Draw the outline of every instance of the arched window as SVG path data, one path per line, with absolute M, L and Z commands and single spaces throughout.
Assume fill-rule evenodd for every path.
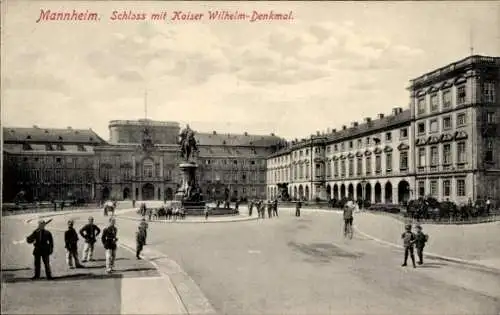
M 154 163 L 152 160 L 148 159 L 143 161 L 143 177 L 148 178 L 152 178 L 154 174 Z

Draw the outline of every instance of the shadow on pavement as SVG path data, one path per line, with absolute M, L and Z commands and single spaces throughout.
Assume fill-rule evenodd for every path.
M 21 267 L 19 268 L 11 268 L 1 269 L 1 272 L 11 272 L 20 271 L 29 270 L 32 268 L 26 267 Z
M 115 273 L 107 274 L 97 274 L 89 272 L 82 272 L 64 275 L 58 276 L 53 277 L 52 281 L 57 281 L 80 280 L 87 280 L 94 279 L 98 280 L 107 279 L 115 279 L 122 278 L 126 275 L 121 274 L 127 272 L 132 272 L 149 271 L 156 270 L 155 268 L 148 267 L 144 268 L 138 268 L 118 269 L 113 272 Z M 47 280 L 43 277 L 38 280 L 32 280 L 31 276 L 29 277 L 17 277 L 13 274 L 2 274 L 2 281 L 6 283 L 11 283 L 34 282 L 43 280 Z M 95 266 L 95 268 L 99 267 L 103 269 L 106 267 Z M 85 268 L 81 270 L 89 269 L 90 268 Z
M 101 258 L 99 259 L 95 259 L 92 261 L 97 262 L 105 262 L 106 260 L 105 258 Z M 131 260 L 128 258 L 119 257 L 121 258 L 116 258 L 115 261 L 127 260 Z
M 363 254 L 353 253 L 345 250 L 337 246 L 330 243 L 321 243 L 303 244 L 292 242 L 288 242 L 288 246 L 294 250 L 310 256 L 310 258 L 314 258 L 314 260 L 309 259 L 308 261 L 330 262 L 334 257 L 349 258 L 360 258 Z
M 425 263 L 422 265 L 417 265 L 417 268 L 423 268 L 436 269 L 444 267 L 442 266 L 447 266 L 447 264 L 443 263 Z

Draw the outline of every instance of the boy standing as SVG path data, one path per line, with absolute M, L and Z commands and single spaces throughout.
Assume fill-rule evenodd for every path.
M 414 268 L 416 268 L 415 262 L 414 251 L 415 236 L 411 231 L 411 224 L 407 225 L 406 224 L 406 229 L 402 236 L 403 241 L 404 245 L 404 262 L 401 267 L 406 267 L 407 265 L 408 254 L 410 255 L 413 265 Z
M 117 242 L 118 241 L 117 236 L 117 229 L 115 226 L 116 221 L 114 217 L 111 217 L 109 221 L 109 226 L 104 229 L 102 235 L 101 239 L 104 247 L 106 251 L 106 272 L 110 273 L 115 269 L 113 269 L 116 256 Z
M 422 227 L 419 225 L 417 225 L 416 228 L 417 231 L 415 235 L 415 245 L 417 250 L 417 254 L 419 259 L 418 264 L 421 265 L 423 264 L 423 252 L 425 245 L 428 240 L 428 235 L 424 234 L 422 231 Z
M 73 270 L 73 260 L 74 260 L 76 268 L 83 268 L 78 259 L 78 254 L 77 245 L 78 239 L 79 241 L 78 235 L 73 226 L 75 221 L 69 219 L 68 224 L 68 229 L 65 233 L 65 247 L 67 251 L 66 256 L 66 261 L 69 268 Z
M 94 219 L 91 215 L 88 220 L 88 224 L 87 224 L 80 230 L 80 234 L 85 240 L 82 262 L 93 261 L 94 245 L 96 243 L 97 237 L 101 231 L 98 226 L 94 224 Z

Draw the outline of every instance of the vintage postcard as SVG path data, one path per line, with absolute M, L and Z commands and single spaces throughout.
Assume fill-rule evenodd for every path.
M 49 1 L 5 0 L 1 2 L 1 209 L 1 314 L 493 314 L 500 314 L 500 5 L 497 1 L 416 2 L 390 1 Z

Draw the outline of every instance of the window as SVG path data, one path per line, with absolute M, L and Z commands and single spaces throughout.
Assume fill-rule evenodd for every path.
M 400 170 L 407 170 L 408 168 L 408 153 L 407 151 L 403 151 L 401 152 L 400 153 Z
M 484 83 L 483 84 L 482 95 L 483 101 L 488 102 L 494 102 L 496 101 L 495 84 L 494 82 L 486 82 Z
M 343 141 L 340 145 L 340 148 L 343 152 L 345 148 Z
M 426 98 L 422 97 L 418 99 L 417 104 L 417 108 L 418 112 L 416 113 L 420 114 L 424 114 L 425 112 L 425 99 Z
M 434 167 L 439 165 L 439 157 L 438 148 L 437 146 L 433 146 L 430 148 L 431 160 L 431 166 Z
M 341 176 L 344 177 L 345 177 L 346 173 L 346 165 L 345 160 L 342 160 L 341 163 Z
M 381 157 L 380 155 L 376 155 L 375 162 L 375 166 L 376 174 L 380 174 L 381 172 Z
M 387 132 L 386 135 L 386 141 L 391 141 L 392 137 L 392 133 L 391 132 Z
M 32 146 L 31 148 L 30 144 L 24 143 L 23 146 L 23 150 L 28 151 L 32 150 Z
M 436 94 L 432 94 L 430 99 L 431 103 L 431 112 L 437 112 L 439 108 L 438 102 L 438 98 L 437 93 Z
M 57 151 L 65 151 L 65 149 L 63 145 L 61 144 L 57 144 L 56 147 L 57 147 Z
M 353 147 L 353 141 L 349 141 L 349 148 L 352 149 Z
M 389 173 L 392 171 L 392 153 L 386 153 L 386 172 Z
M 309 153 L 309 149 L 306 149 L 305 152 L 306 155 L 310 154 Z
M 306 164 L 305 167 L 305 178 L 308 179 L 309 177 L 309 164 Z
M 329 161 L 327 162 L 326 171 L 326 175 L 327 177 L 331 177 L 331 161 Z
M 338 177 L 339 173 L 340 175 L 339 166 L 339 162 L 340 161 L 336 160 L 334 162 L 334 176 L 337 177 Z
M 494 124 L 495 122 L 495 113 L 493 112 L 487 112 L 487 116 L 486 114 L 487 119 L 487 123 L 490 124 Z
M 465 85 L 462 85 L 457 87 L 457 105 L 464 104 L 466 100 L 466 92 Z
M 370 145 L 370 137 L 367 137 L 366 140 L 366 145 Z
M 417 133 L 420 135 L 425 133 L 425 123 L 419 123 L 417 126 Z
M 449 165 L 452 163 L 451 158 L 451 144 L 444 144 L 443 147 L 443 165 Z
M 419 181 L 418 184 L 418 191 L 419 197 L 424 197 L 425 195 L 425 181 Z
M 457 145 L 457 162 L 460 163 L 465 163 L 466 161 L 466 153 L 465 142 L 458 142 Z
M 351 159 L 349 161 L 349 168 L 348 172 L 349 176 L 353 176 L 354 174 L 354 161 L 355 160 Z
M 362 159 L 363 158 L 359 157 L 357 159 L 357 172 L 356 172 L 359 177 L 362 173 Z
M 329 146 L 326 147 L 326 152 L 329 153 L 331 152 L 331 147 Z
M 451 98 L 451 93 L 449 89 L 443 91 L 442 98 L 443 108 L 450 108 L 452 103 Z
M 357 148 L 361 148 L 362 146 L 362 139 L 358 139 L 357 142 Z
M 426 165 L 426 149 L 424 148 L 419 148 L 418 153 L 418 166 L 421 167 L 425 167 Z
M 338 150 L 338 146 L 336 143 L 334 146 L 334 151 L 337 152 Z
M 457 179 L 457 196 L 465 196 L 466 194 L 466 192 L 465 179 Z
M 451 185 L 450 180 L 443 180 L 443 196 L 448 197 L 446 196 L 450 196 Z
M 145 160 L 143 163 L 143 175 L 145 178 L 149 178 L 153 177 L 154 171 L 154 164 L 152 160 Z
M 82 145 L 78 145 L 77 148 L 77 150 L 81 152 L 85 152 L 86 150 L 84 146 Z
M 494 140 L 490 138 L 487 138 L 486 141 L 485 162 L 493 162 L 493 152 Z
M 402 139 L 406 139 L 408 136 L 408 129 L 406 128 L 402 128 L 404 129 L 400 129 L 400 138 Z
M 438 121 L 435 119 L 430 121 L 430 133 L 434 133 L 438 132 Z
M 443 118 L 443 130 L 448 130 L 452 128 L 452 121 L 451 116 L 447 116 Z
M 371 173 L 372 168 L 371 161 L 371 157 L 367 156 L 366 159 L 366 175 L 370 175 Z
M 438 184 L 437 180 L 431 180 L 430 183 L 430 195 L 433 196 L 437 196 L 438 192 L 437 187 L 438 189 Z
M 464 126 L 466 123 L 466 114 L 464 113 L 461 113 L 457 114 L 457 127 L 460 126 Z
M 45 146 L 47 151 L 54 151 L 53 146 L 50 144 L 46 144 Z

